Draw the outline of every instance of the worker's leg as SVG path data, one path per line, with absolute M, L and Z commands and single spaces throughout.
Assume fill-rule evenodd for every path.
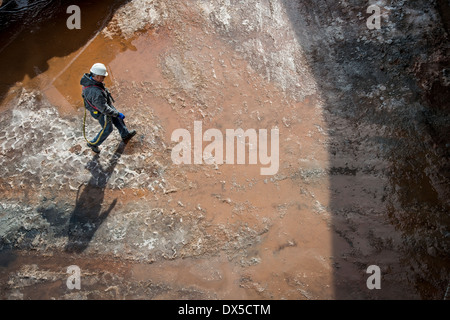
M 100 125 L 101 125 L 101 129 L 97 135 L 91 142 L 94 146 L 100 146 L 106 139 L 111 133 L 113 129 L 111 119 L 109 116 L 104 115 L 100 115 L 97 119 Z M 105 120 L 106 122 L 106 128 L 105 125 Z
M 117 128 L 122 139 L 123 139 L 127 138 L 130 134 L 130 132 L 126 126 L 123 120 L 118 117 L 114 117 L 116 118 L 112 118 L 112 122 L 116 128 Z

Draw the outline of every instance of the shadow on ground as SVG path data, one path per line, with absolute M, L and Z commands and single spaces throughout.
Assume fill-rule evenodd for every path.
M 119 146 L 111 158 L 107 167 L 104 168 L 99 161 L 99 154 L 95 155 L 86 167 L 91 173 L 91 177 L 87 184 L 83 187 L 83 190 L 79 196 L 77 196 L 75 207 L 69 219 L 68 232 L 68 242 L 65 249 L 66 252 L 77 253 L 83 252 L 88 246 L 96 231 L 114 208 L 117 202 L 117 198 L 112 202 L 106 210 L 102 211 L 105 193 L 108 181 L 113 173 L 117 163 L 124 151 L 126 143 L 121 142 Z
M 324 109 L 329 131 L 330 179 L 331 192 L 330 209 L 333 216 L 335 273 L 335 299 L 368 297 L 442 299 L 449 282 L 449 221 L 448 184 L 449 178 L 448 147 L 450 140 L 449 87 L 439 75 L 442 70 L 449 70 L 450 62 L 443 45 L 449 41 L 445 29 L 445 18 L 450 11 L 445 1 L 438 1 L 435 8 L 438 16 L 432 16 L 430 23 L 421 25 L 428 17 L 423 8 L 431 5 L 423 0 L 401 4 L 396 1 L 386 1 L 386 9 L 382 10 L 381 30 L 369 30 L 366 26 L 368 4 L 354 1 L 343 2 L 317 1 L 295 1 L 283 1 L 299 42 L 307 56 L 321 93 L 326 103 Z M 372 264 L 379 265 L 383 275 L 382 290 L 368 291 L 366 287 L 366 268 Z M 407 283 L 418 292 L 404 292 L 398 284 Z M 352 292 L 352 284 L 359 283 L 360 292 Z M 397 31 L 391 33 L 389 28 L 393 23 Z M 428 83 L 431 90 L 424 88 L 423 81 Z M 433 55 L 434 61 L 426 60 Z

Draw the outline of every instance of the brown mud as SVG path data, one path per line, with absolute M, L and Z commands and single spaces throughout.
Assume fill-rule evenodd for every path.
M 41 12 L 52 12 L 52 16 L 14 30 L 14 21 L 4 27 L 7 46 L 1 47 L 1 125 L 0 138 L 3 172 L 0 178 L 0 298 L 5 299 L 443 299 L 449 282 L 448 153 L 448 102 L 435 98 L 447 93 L 449 84 L 439 72 L 448 71 L 448 40 L 439 13 L 449 9 L 430 5 L 425 13 L 406 3 L 383 1 L 383 29 L 367 30 L 365 5 L 289 1 L 209 1 L 82 1 L 82 30 L 66 29 L 65 3 L 44 6 Z M 203 132 L 208 129 L 279 129 L 279 169 L 275 175 L 260 175 L 262 164 L 176 165 L 171 161 L 172 131 L 183 127 L 193 135 L 195 121 L 202 121 Z M 121 144 L 115 131 L 102 146 L 100 157 L 87 150 L 81 131 L 83 109 L 79 79 L 97 61 L 107 65 L 110 76 L 105 79 L 128 126 L 139 132 L 128 144 Z M 68 265 L 80 266 L 82 290 L 69 290 L 66 285 Z M 381 267 L 381 290 L 369 290 L 366 285 L 369 265 Z M 94 136 L 97 124 L 88 120 L 88 136 Z M 422 74 L 431 64 L 437 73 Z

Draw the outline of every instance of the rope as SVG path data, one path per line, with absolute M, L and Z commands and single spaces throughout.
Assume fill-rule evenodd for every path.
M 96 142 L 90 142 L 86 137 L 85 128 L 86 120 L 87 110 L 85 107 L 85 112 L 83 122 L 83 134 L 85 139 L 90 145 L 94 145 L 98 143 L 98 142 L 102 136 L 105 129 L 109 121 L 109 117 L 105 115 L 106 118 L 105 121 L 103 128 Z
M 85 129 L 86 117 L 87 113 L 87 109 L 85 106 L 85 111 L 83 123 L 83 133 L 85 140 L 89 143 L 87 144 L 93 145 L 97 144 L 100 139 L 102 136 L 107 124 L 109 121 L 110 120 L 108 116 L 106 114 L 105 117 L 105 122 L 102 130 L 97 140 L 98 141 L 93 142 L 93 143 L 89 141 L 86 137 Z M 95 113 L 99 112 L 99 110 L 89 102 L 89 100 L 84 97 L 84 92 L 82 95 L 85 101 L 95 110 L 97 110 L 93 112 Z M 96 87 L 97 87 L 104 91 L 102 88 L 94 85 L 92 86 Z M 91 87 L 91 86 L 87 86 L 87 87 L 83 87 L 83 90 L 88 87 Z

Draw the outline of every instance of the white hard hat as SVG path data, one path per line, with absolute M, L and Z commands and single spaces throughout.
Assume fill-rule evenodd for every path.
M 96 75 L 104 76 L 108 76 L 108 74 L 105 65 L 101 63 L 96 63 L 91 67 L 90 72 Z

